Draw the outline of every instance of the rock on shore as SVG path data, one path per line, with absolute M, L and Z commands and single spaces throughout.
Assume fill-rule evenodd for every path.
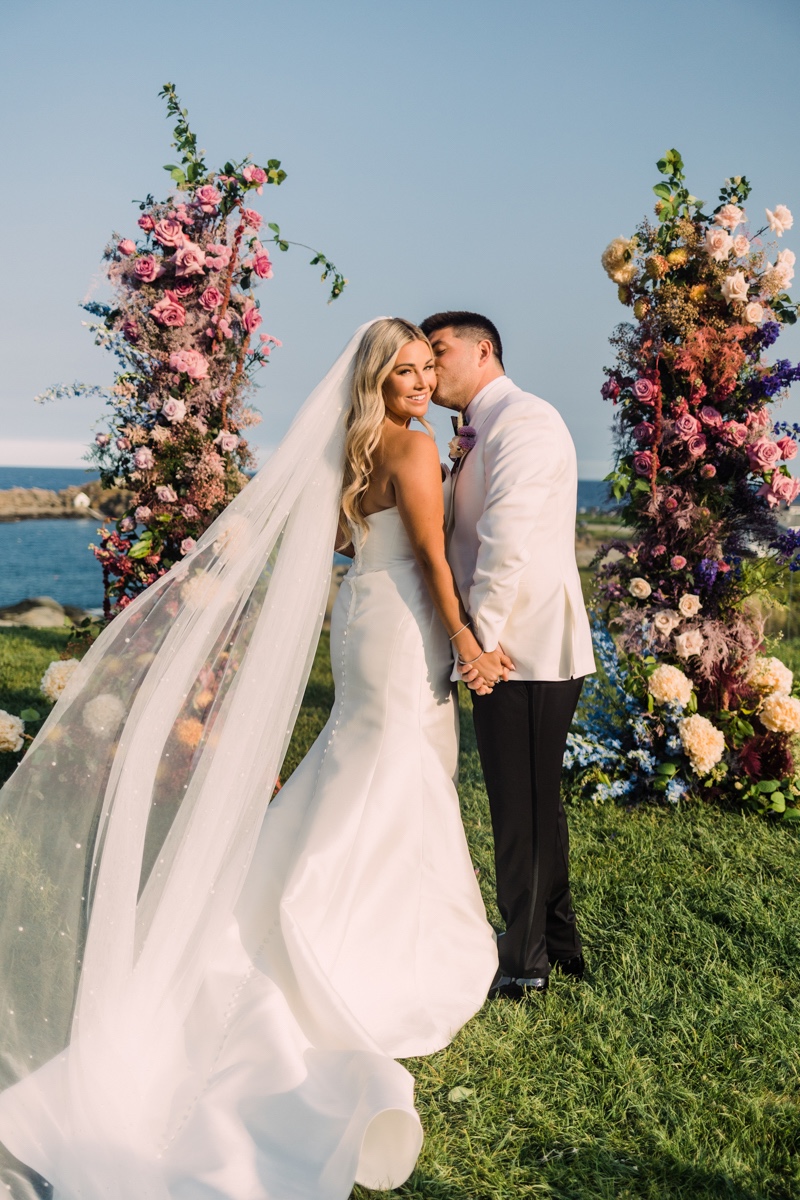
M 83 609 L 70 605 L 63 606 L 52 598 L 44 596 L 24 599 L 16 604 L 0 608 L 0 627 L 61 628 L 65 625 L 76 625 L 90 615 Z
M 41 488 L 28 488 L 16 487 L 0 490 L 0 522 L 16 521 L 25 519 L 91 517 L 100 520 L 122 516 L 132 501 L 132 493 L 123 489 L 105 489 L 98 479 L 82 485 L 69 487 L 57 492 Z

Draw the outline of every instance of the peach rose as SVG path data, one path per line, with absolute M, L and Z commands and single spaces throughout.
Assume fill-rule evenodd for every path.
M 651 595 L 652 589 L 648 581 L 640 577 L 636 577 L 631 580 L 629 587 L 629 592 L 634 598 L 641 599 L 646 599 Z
M 678 604 L 678 610 L 683 617 L 690 618 L 695 617 L 703 606 L 698 595 L 689 593 L 684 593 L 681 597 Z
M 699 630 L 694 629 L 675 636 L 674 640 L 675 650 L 678 656 L 685 659 L 702 653 L 704 645 L 704 640 Z
M 656 613 L 653 619 L 653 623 L 654 627 L 659 634 L 663 636 L 669 636 L 680 623 L 681 619 L 680 615 L 673 609 L 662 609 Z
M 747 298 L 748 284 L 745 274 L 741 271 L 737 271 L 726 277 L 721 288 L 723 296 L 729 304 L 737 302 L 745 302 Z
M 750 240 L 744 235 L 739 233 L 733 240 L 733 250 L 735 255 L 740 258 L 745 256 L 750 250 Z
M 744 218 L 744 211 L 739 207 L 733 204 L 727 203 L 715 214 L 713 219 L 716 224 L 723 227 L 731 232 L 737 225 L 741 224 Z
M 721 262 L 727 260 L 733 245 L 733 240 L 728 232 L 719 227 L 711 227 L 706 231 L 705 240 L 705 250 L 714 261 Z
M 786 205 L 777 205 L 774 211 L 767 209 L 765 210 L 768 223 L 771 231 L 781 238 L 782 234 L 793 226 L 793 217 L 791 212 Z
M 757 302 L 753 301 L 747 304 L 744 311 L 744 317 L 745 321 L 751 324 L 759 324 L 763 321 L 764 311 L 762 305 Z

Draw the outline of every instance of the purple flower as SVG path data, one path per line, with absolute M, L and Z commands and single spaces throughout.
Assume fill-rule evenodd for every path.
M 620 386 L 616 378 L 612 376 L 608 378 L 601 388 L 601 396 L 606 400 L 615 400 L 620 391 Z
M 694 572 L 695 578 L 699 586 L 707 590 L 712 589 L 719 573 L 719 563 L 713 559 L 703 558 L 696 566 Z
M 474 447 L 477 439 L 477 431 L 470 425 L 464 425 L 458 431 L 458 435 L 459 445 L 465 454 Z

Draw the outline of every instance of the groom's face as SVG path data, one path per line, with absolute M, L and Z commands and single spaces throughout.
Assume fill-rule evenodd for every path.
M 451 326 L 432 333 L 430 340 L 434 353 L 437 382 L 436 390 L 432 397 L 433 403 L 462 412 L 480 389 L 480 367 L 481 359 L 480 344 L 468 338 L 458 336 Z

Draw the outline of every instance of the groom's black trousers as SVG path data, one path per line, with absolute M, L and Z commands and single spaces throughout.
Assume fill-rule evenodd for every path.
M 491 694 L 480 696 L 473 692 L 473 716 L 479 753 L 486 784 L 494 834 L 498 905 L 507 930 L 498 943 L 501 973 L 516 978 L 548 976 L 552 960 L 569 958 L 581 952 L 568 879 L 568 831 L 560 791 L 562 763 L 566 740 L 584 680 L 580 678 L 560 681 L 509 681 L 496 685 Z

